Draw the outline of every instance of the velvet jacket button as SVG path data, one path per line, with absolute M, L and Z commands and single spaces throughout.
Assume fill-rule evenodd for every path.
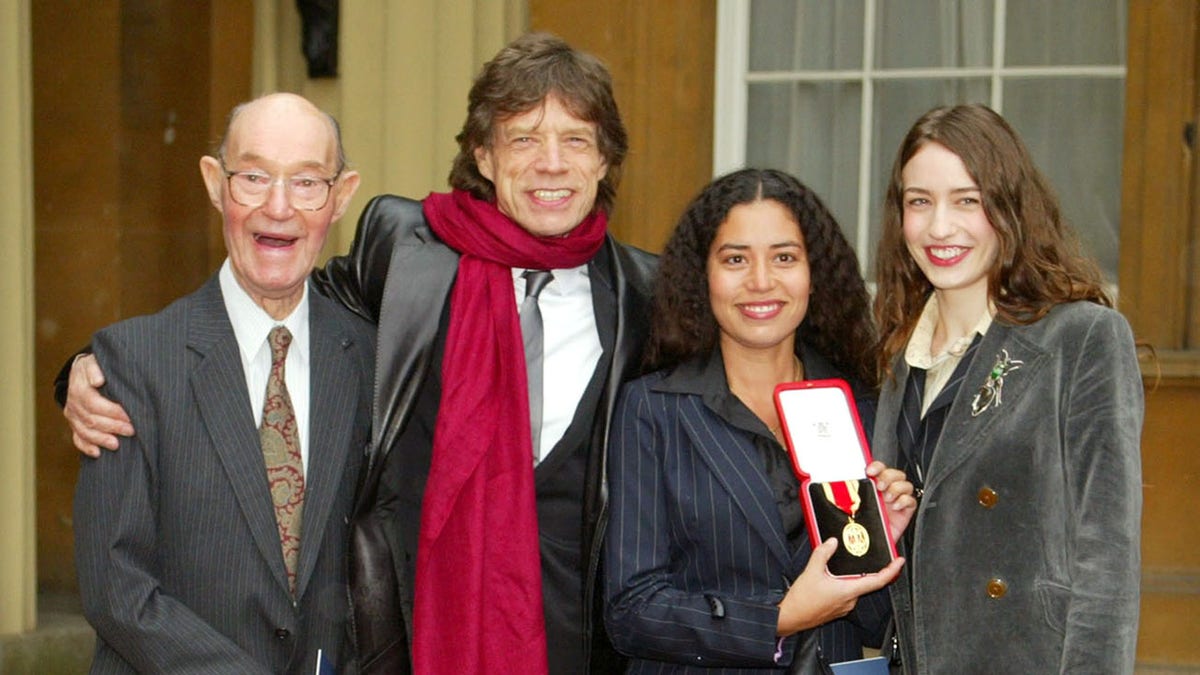
M 1006 582 L 999 578 L 991 578 L 987 584 L 987 593 L 990 598 L 995 599 L 999 599 L 1005 596 L 1007 591 L 1007 586 Z
M 980 505 L 987 509 L 990 509 L 995 506 L 998 501 L 998 495 L 993 489 L 986 487 L 979 489 L 977 495 L 977 499 Z
M 290 631 L 284 628 L 280 628 L 275 631 L 275 637 L 279 640 L 286 640 L 290 635 Z

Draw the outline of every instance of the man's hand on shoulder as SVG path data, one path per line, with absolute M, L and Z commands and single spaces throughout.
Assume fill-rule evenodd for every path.
M 103 373 L 95 357 L 89 353 L 76 358 L 71 367 L 66 403 L 62 412 L 71 427 L 73 443 L 80 452 L 92 457 L 99 457 L 102 448 L 117 450 L 119 443 L 118 436 L 132 436 L 134 431 L 131 421 L 122 406 L 107 399 L 98 390 L 106 382 Z

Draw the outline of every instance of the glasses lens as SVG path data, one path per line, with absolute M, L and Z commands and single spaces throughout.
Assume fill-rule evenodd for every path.
M 324 179 L 310 176 L 295 176 L 288 180 L 288 190 L 292 205 L 296 208 L 312 210 L 317 210 L 324 206 L 329 194 L 330 186 Z
M 233 200 L 244 206 L 255 208 L 263 205 L 268 199 L 270 191 L 276 182 L 281 182 L 285 185 L 289 202 L 293 208 L 304 210 L 319 210 L 325 206 L 330 192 L 330 181 L 314 176 L 294 176 L 281 181 L 267 174 L 254 172 L 234 172 L 229 175 L 229 183 Z

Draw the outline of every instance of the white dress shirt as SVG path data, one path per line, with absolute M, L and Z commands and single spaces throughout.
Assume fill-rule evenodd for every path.
M 260 427 L 267 383 L 271 367 L 271 352 L 267 337 L 274 326 L 281 324 L 287 327 L 293 338 L 289 347 L 285 363 L 285 381 L 295 414 L 302 459 L 306 473 L 309 455 L 307 446 L 310 394 L 309 304 L 307 282 L 300 302 L 290 315 L 282 321 L 276 321 L 251 299 L 237 282 L 227 257 L 219 273 L 219 280 L 225 306 L 237 341 L 255 426 Z
M 602 351 L 596 324 L 587 264 L 573 268 L 552 270 L 553 278 L 538 295 L 538 306 L 542 314 L 544 330 L 543 389 L 543 420 L 537 457 L 539 461 L 545 458 L 566 432 L 599 361 Z M 524 299 L 526 282 L 522 275 L 524 268 L 512 268 L 515 299 L 519 308 Z

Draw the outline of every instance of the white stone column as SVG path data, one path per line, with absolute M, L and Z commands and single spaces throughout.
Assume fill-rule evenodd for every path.
M 0 91 L 7 92 L 0 100 L 0 166 L 0 266 L 0 373 L 4 373 L 4 383 L 0 385 L 0 599 L 0 635 L 31 631 L 36 625 L 35 468 L 33 290 L 34 243 L 32 165 L 30 8 L 28 0 L 0 1 Z

